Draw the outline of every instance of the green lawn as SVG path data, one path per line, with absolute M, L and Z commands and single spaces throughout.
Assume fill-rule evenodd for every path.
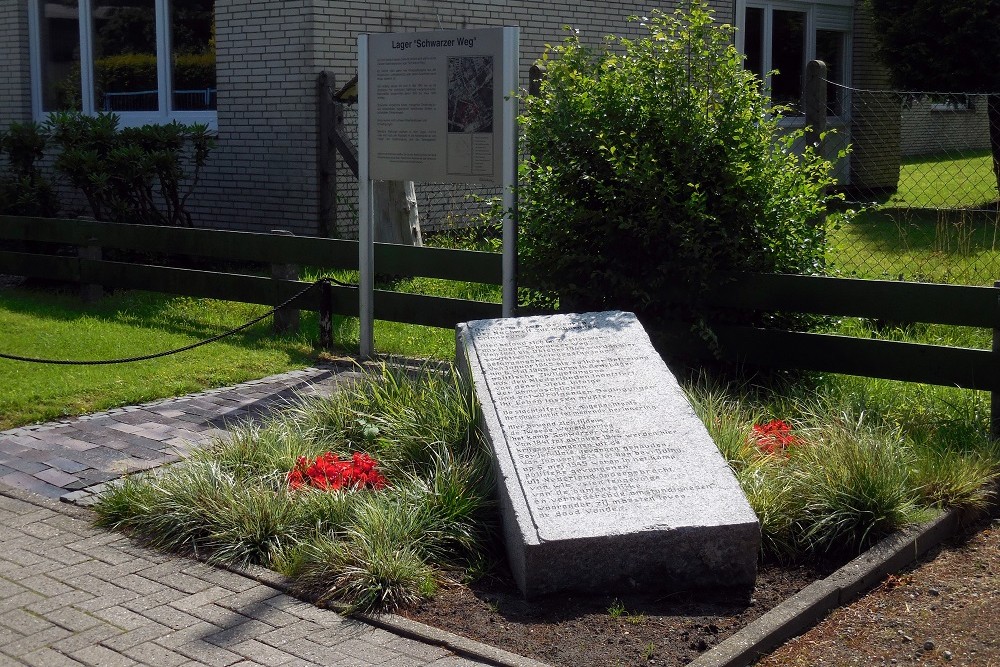
M 831 216 L 828 222 L 829 246 L 826 259 L 831 272 L 841 275 L 880 279 L 897 279 L 977 285 L 990 285 L 1000 278 L 1000 217 L 995 212 L 895 210 L 864 210 L 851 223 L 843 224 L 838 216 Z
M 303 310 L 301 335 L 274 337 L 269 318 L 231 338 L 176 355 L 135 363 L 94 366 L 47 365 L 0 359 L 0 429 L 87 413 L 222 386 L 310 365 L 317 359 L 318 325 L 316 315 Z M 70 291 L 4 289 L 0 291 L 0 352 L 19 356 L 73 360 L 97 360 L 139 356 L 184 346 L 228 330 L 264 313 L 267 307 L 204 299 L 178 297 L 142 292 L 118 292 L 94 304 L 84 304 Z M 447 359 L 454 358 L 454 334 L 452 330 L 379 321 L 375 325 L 376 350 L 380 353 Z M 412 278 L 392 285 L 395 290 L 499 301 L 499 287 Z M 359 330 L 358 318 L 334 317 L 335 353 L 357 353 Z
M 266 320 L 234 337 L 177 355 L 137 363 L 96 366 L 70 366 L 27 363 L 0 359 L 0 429 L 141 402 L 238 382 L 309 365 L 315 357 L 312 345 L 305 337 L 273 338 Z M 86 306 L 73 294 L 34 290 L 7 289 L 0 291 L 0 352 L 22 356 L 75 360 L 95 360 L 144 355 L 187 345 L 242 323 L 266 311 L 263 307 L 135 292 L 120 293 Z
M 886 205 L 896 207 L 934 208 L 981 208 L 995 204 L 998 198 L 997 185 L 992 169 L 992 158 L 990 152 L 985 150 L 905 158 L 901 166 L 899 191 L 887 200 Z
M 995 206 L 999 197 L 988 150 L 908 158 L 902 163 L 898 191 L 881 199 L 873 206 L 859 212 L 852 222 L 845 223 L 840 215 L 832 215 L 828 221 L 829 247 L 826 260 L 832 272 L 842 275 L 881 279 L 897 279 L 979 285 L 991 284 L 1000 278 L 1000 214 Z

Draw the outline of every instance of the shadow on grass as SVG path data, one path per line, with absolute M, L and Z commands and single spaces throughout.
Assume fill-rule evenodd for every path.
M 944 210 L 901 208 L 862 211 L 844 228 L 864 246 L 876 248 L 884 252 L 921 251 L 943 253 L 972 254 L 982 252 L 1000 252 L 1000 216 L 996 212 L 983 210 Z

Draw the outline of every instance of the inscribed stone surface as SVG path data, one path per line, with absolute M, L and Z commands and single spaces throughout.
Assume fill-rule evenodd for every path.
M 595 576 L 607 582 L 652 577 L 671 586 L 683 579 L 698 585 L 753 585 L 760 527 L 736 480 L 667 367 L 658 356 L 637 319 L 631 313 L 613 312 L 475 321 L 459 326 L 459 363 L 472 378 L 483 409 L 484 429 L 496 455 L 508 550 L 515 575 L 526 595 L 565 588 L 592 589 L 595 568 L 610 564 L 616 570 Z

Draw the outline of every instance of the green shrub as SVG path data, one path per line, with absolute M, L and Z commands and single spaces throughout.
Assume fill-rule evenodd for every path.
M 521 166 L 521 260 L 525 281 L 542 291 L 537 304 L 579 310 L 618 308 L 635 311 L 648 329 L 658 330 L 676 316 L 664 303 L 667 290 L 697 293 L 717 279 L 717 271 L 810 272 L 820 269 L 824 248 L 822 227 L 811 222 L 824 212 L 824 187 L 831 184 L 830 165 L 809 146 L 797 154 L 791 146 L 801 142 L 802 131 L 778 132 L 779 118 L 733 45 L 733 28 L 715 25 L 703 2 L 694 1 L 671 16 L 656 13 L 645 23 L 650 35 L 638 40 L 610 37 L 604 51 L 588 49 L 573 36 L 543 56 L 547 72 L 538 97 L 524 98 L 523 133 L 528 157 Z M 685 315 L 703 319 L 705 314 L 696 308 Z
M 98 90 L 105 92 L 133 92 L 154 89 L 158 86 L 156 54 L 119 54 L 101 57 L 95 61 L 95 76 Z
M 192 226 L 192 217 L 185 206 L 196 185 L 215 141 L 203 124 L 182 125 L 176 121 L 168 124 L 118 129 L 119 118 L 113 114 L 84 115 L 77 112 L 52 113 L 46 126 L 57 149 L 54 163 L 56 170 L 84 195 L 95 219 L 127 223 Z
M 59 206 L 57 195 L 48 179 L 43 175 L 38 163 L 43 158 L 48 138 L 43 128 L 36 123 L 13 123 L 7 131 L 0 135 L 0 152 L 6 159 L 6 169 L 0 169 L 0 214 L 42 216 L 53 216 L 58 212 Z
M 155 90 L 158 86 L 156 54 L 120 54 L 101 57 L 95 61 L 95 71 L 98 90 L 110 92 L 133 92 L 147 90 Z M 173 63 L 173 89 L 180 89 L 214 87 L 216 70 L 214 50 L 202 53 L 184 53 L 175 55 Z
M 205 53 L 177 54 L 174 59 L 173 81 L 175 89 L 201 88 L 212 87 L 216 86 L 216 57 L 213 50 Z

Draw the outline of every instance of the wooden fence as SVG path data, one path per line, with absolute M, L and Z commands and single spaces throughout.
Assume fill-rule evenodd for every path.
M 790 275 L 742 275 L 704 296 L 711 306 L 741 310 L 863 317 L 905 323 L 916 322 L 985 328 L 994 331 L 992 350 L 981 350 L 749 327 L 715 327 L 720 355 L 725 361 L 766 367 L 823 371 L 992 391 L 992 432 L 1000 433 L 1000 287 L 978 287 Z M 38 277 L 269 305 L 280 304 L 309 285 L 303 281 L 100 259 L 105 248 L 273 264 L 298 264 L 324 269 L 357 269 L 357 242 L 351 241 L 227 231 L 127 225 L 80 220 L 61 220 L 0 216 L 0 249 L 7 241 L 40 242 L 80 248 L 75 255 L 0 250 L 0 273 Z M 493 284 L 501 284 L 501 256 L 493 253 L 376 244 L 376 267 L 379 272 Z M 376 290 L 375 315 L 377 319 L 450 328 L 460 321 L 501 316 L 499 304 Z M 330 312 L 357 316 L 357 289 L 334 286 L 328 293 Z M 681 325 L 673 338 L 678 346 L 693 354 L 706 354 L 706 348 Z M 322 291 L 311 290 L 291 304 L 300 309 L 321 310 Z
M 296 264 L 320 269 L 358 269 L 358 242 L 323 238 L 217 230 L 131 225 L 83 220 L 69 220 L 0 216 L 0 242 L 38 242 L 79 248 L 77 254 L 41 254 L 37 252 L 0 250 L 0 273 L 71 281 L 83 285 L 92 284 L 277 306 L 310 285 L 306 282 L 241 273 L 200 270 L 133 262 L 103 260 L 105 250 L 112 249 L 219 260 L 225 262 L 250 262 L 275 265 Z M 501 279 L 501 256 L 493 253 L 383 244 L 375 244 L 376 269 L 381 273 L 499 284 Z M 501 304 L 375 290 L 374 305 L 376 319 L 449 328 L 464 320 L 500 317 Z M 321 290 L 311 290 L 294 301 L 290 307 L 318 311 L 327 306 L 333 314 L 358 316 L 357 289 L 334 285 L 329 291 L 330 304 L 321 304 Z

